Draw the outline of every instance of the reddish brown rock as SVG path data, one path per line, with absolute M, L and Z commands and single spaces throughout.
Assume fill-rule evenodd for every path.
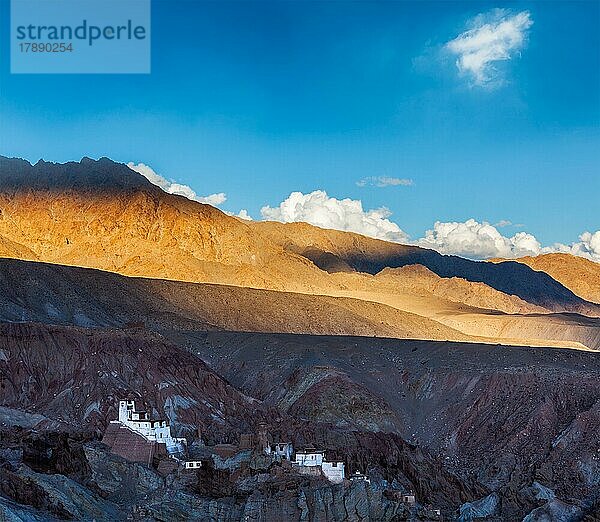
M 116 454 L 132 462 L 139 462 L 151 465 L 155 456 L 165 452 L 163 447 L 161 452 L 158 443 L 146 439 L 141 435 L 124 426 L 119 423 L 110 423 L 105 430 L 102 442 L 109 446 L 111 452 Z

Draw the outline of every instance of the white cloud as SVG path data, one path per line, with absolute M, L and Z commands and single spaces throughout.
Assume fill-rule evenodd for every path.
M 502 235 L 495 226 L 485 222 L 480 223 L 473 219 L 469 219 L 465 222 L 436 222 L 433 229 L 426 232 L 425 236 L 414 243 L 420 246 L 436 250 L 444 254 L 453 254 L 475 259 L 504 258 L 508 259 L 554 252 L 562 252 L 587 258 L 600 263 L 600 230 L 593 233 L 585 232 L 579 237 L 579 241 L 568 245 L 557 243 L 551 246 L 543 247 L 533 235 L 525 232 L 519 232 L 510 237 Z
M 533 23 L 529 11 L 523 11 L 515 14 L 503 9 L 496 9 L 490 12 L 478 15 L 468 23 L 469 29 L 447 43 L 445 48 L 457 56 L 456 64 L 460 72 L 470 76 L 476 85 L 493 85 L 500 81 L 497 71 L 493 65 L 498 62 L 509 60 L 524 47 L 529 29 Z
M 142 163 L 136 164 L 130 162 L 126 165 L 134 171 L 144 176 L 153 184 L 159 187 L 167 193 L 183 196 L 189 199 L 202 203 L 211 205 L 215 207 L 225 202 L 227 198 L 225 192 L 217 193 L 206 196 L 198 196 L 193 189 L 189 186 L 170 181 L 156 173 L 151 167 Z
M 533 234 L 521 231 L 509 237 L 500 233 L 497 227 L 510 226 L 511 222 L 505 219 L 495 225 L 470 219 L 464 222 L 436 222 L 432 230 L 427 230 L 424 237 L 414 241 L 395 223 L 389 220 L 391 213 L 386 207 L 364 211 L 360 200 L 344 199 L 339 200 L 328 196 L 325 191 L 318 190 L 307 194 L 293 192 L 276 207 L 265 206 L 261 210 L 262 219 L 284 222 L 306 222 L 324 228 L 355 232 L 368 236 L 389 241 L 415 245 L 433 249 L 444 254 L 452 254 L 474 259 L 504 258 L 511 259 L 526 256 L 533 256 L 553 252 L 565 252 L 600 262 L 600 230 L 594 233 L 586 232 L 579 237 L 579 241 L 567 245 L 558 243 L 544 248 Z
M 238 217 L 238 218 L 249 221 L 253 221 L 253 218 L 251 217 L 246 209 L 241 209 L 237 214 L 228 211 L 224 211 L 224 213 L 230 216 Z
M 534 236 L 524 232 L 520 232 L 509 238 L 504 236 L 492 225 L 486 222 L 480 223 L 473 219 L 469 219 L 465 222 L 436 222 L 433 229 L 427 230 L 425 236 L 415 243 L 421 246 L 434 249 L 445 254 L 454 254 L 477 259 L 483 259 L 495 257 L 512 258 L 530 255 L 536 255 L 540 252 L 541 246 Z
M 500 228 L 513 225 L 511 224 L 513 223 L 509 220 L 500 220 L 500 221 L 494 224 L 494 226 Z
M 398 186 L 411 186 L 414 184 L 412 179 L 402 178 L 383 176 L 372 176 L 363 178 L 356 182 L 356 185 L 360 187 L 364 187 L 368 185 L 373 186 L 379 187 Z
M 568 253 L 586 258 L 600 263 L 600 230 L 592 233 L 587 231 L 579 236 L 579 241 L 569 245 L 565 245 L 560 243 L 556 243 L 550 247 L 544 247 L 542 250 L 543 253 L 554 252 L 559 252 Z
M 194 199 L 201 203 L 208 204 L 213 206 L 217 206 L 225 202 L 227 198 L 225 193 L 221 192 L 222 193 L 217 193 L 206 196 L 198 196 L 189 199 Z
M 238 217 L 245 220 L 252 221 L 253 219 L 249 214 L 247 210 L 245 209 L 241 209 L 237 215 L 237 217 Z
M 344 199 L 340 200 L 328 196 L 325 191 L 318 190 L 307 194 L 299 192 L 293 192 L 275 208 L 266 206 L 261 209 L 262 219 L 284 222 L 306 222 L 320 227 L 353 232 L 380 239 L 396 242 L 408 242 L 408 236 L 397 224 L 389 220 L 391 213 L 386 207 L 365 211 L 360 200 Z

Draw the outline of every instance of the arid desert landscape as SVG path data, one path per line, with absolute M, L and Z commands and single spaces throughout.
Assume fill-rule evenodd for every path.
M 338 521 L 457 520 L 600 521 L 600 264 L 562 252 L 508 260 L 476 261 L 423 248 L 300 223 L 249 221 L 163 190 L 124 164 L 106 158 L 59 164 L 1 157 L 0 170 L 0 519 L 10 521 L 103 520 Z M 136 420 L 154 427 L 154 421 L 167 421 L 166 444 L 141 435 Z M 317 467 L 299 461 L 316 455 Z

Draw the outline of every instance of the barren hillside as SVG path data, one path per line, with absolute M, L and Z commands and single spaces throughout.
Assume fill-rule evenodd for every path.
M 561 253 L 553 253 L 532 257 L 530 256 L 516 259 L 514 261 L 525 264 L 538 271 L 542 271 L 546 273 L 581 297 L 591 302 L 600 303 L 600 264 L 584 258 Z M 504 260 L 494 260 L 494 262 L 501 262 Z
M 582 299 L 544 273 L 516 263 L 491 264 L 440 255 L 430 250 L 379 241 L 355 234 L 325 230 L 305 224 L 253 223 L 230 217 L 215 208 L 167 194 L 124 165 L 106 159 L 57 164 L 41 162 L 33 166 L 22 160 L 0 159 L 0 254 L 9 257 L 100 269 L 130 276 L 232 285 L 226 288 L 202 287 L 201 296 L 189 301 L 188 308 L 196 308 L 196 320 L 223 329 L 374 335 L 436 339 L 469 340 L 475 336 L 493 343 L 497 338 L 515 344 L 541 344 L 598 347 L 594 321 L 574 329 L 571 318 L 555 315 L 552 327 L 545 331 L 542 315 L 534 322 L 522 319 L 524 315 L 567 311 L 600 317 L 600 307 Z M 240 290 L 239 286 L 264 289 L 253 293 Z M 230 313 L 231 302 L 236 302 L 240 312 Z M 498 311 L 491 324 L 488 316 Z M 476 322 L 482 316 L 481 330 Z
M 0 321 L 28 321 L 98 327 L 102 326 L 125 327 L 141 323 L 154 330 L 226 330 L 379 336 L 405 338 L 469 340 L 473 338 L 425 317 L 377 303 L 348 298 L 289 293 L 222 285 L 190 283 L 155 279 L 126 277 L 103 271 L 0 258 Z
M 343 338 L 213 332 L 200 335 L 192 347 L 213 368 L 244 392 L 289 411 L 322 418 L 341 426 L 348 426 L 348 418 L 364 426 L 370 422 L 374 430 L 387 430 L 391 424 L 409 441 L 435 448 L 452 468 L 474 470 L 482 484 L 503 492 L 505 509 L 526 504 L 524 485 L 537 481 L 548 486 L 564 499 L 592 499 L 597 496 L 596 479 L 600 472 L 597 454 L 600 449 L 596 428 L 600 402 L 598 354 L 566 350 L 383 339 Z M 506 520 L 522 519 L 514 515 Z

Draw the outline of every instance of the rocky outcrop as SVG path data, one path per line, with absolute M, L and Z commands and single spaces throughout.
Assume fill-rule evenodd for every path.
M 260 415 L 260 405 L 234 388 L 212 371 L 197 357 L 155 336 L 134 331 L 96 330 L 33 324 L 2 323 L 0 327 L 0 351 L 5 355 L 0 361 L 1 405 L 36 413 L 69 424 L 77 431 L 84 426 L 102 433 L 109 420 L 117 418 L 116 406 L 119 399 L 128 396 L 143 398 L 154 416 L 168 417 L 176 431 L 193 437 L 199 428 L 208 440 L 236 438 L 240 430 L 247 431 Z
M 475 520 L 485 519 L 493 516 L 496 514 L 499 502 L 499 498 L 498 495 L 493 493 L 483 498 L 473 502 L 469 502 L 462 505 L 459 510 L 460 515 L 456 522 L 471 522 Z
M 294 403 L 320 414 L 322 408 L 331 423 L 342 426 L 349 407 L 347 388 L 337 388 L 325 389 L 298 386 L 310 375 L 343 375 L 344 382 L 353 382 L 352 391 L 366 401 L 373 395 L 382 398 L 401 422 L 396 425 L 399 434 L 412 443 L 431 448 L 451 470 L 473 472 L 480 483 L 498 494 L 500 501 L 498 509 L 502 516 L 523 517 L 536 507 L 536 499 L 523 494 L 522 490 L 536 481 L 554 490 L 560 500 L 574 505 L 594 502 L 597 494 L 599 440 L 597 435 L 600 368 L 597 353 L 568 350 L 357 338 L 321 338 L 216 332 L 208 334 L 193 347 L 215 369 L 248 394 L 276 404 L 286 397 L 294 397 Z M 385 445 L 379 448 L 364 441 L 357 443 L 347 434 L 334 443 L 312 433 L 298 442 L 318 441 L 326 448 L 344 447 L 356 469 L 364 470 L 369 453 L 384 460 L 395 452 Z M 371 407 L 362 409 L 357 417 L 372 418 L 374 426 L 380 423 L 379 413 Z M 461 498 L 479 499 L 487 495 L 483 489 L 478 496 L 473 490 Z M 439 490 L 457 491 L 446 486 L 438 485 Z M 297 427 L 296 437 L 303 431 Z M 421 499 L 429 492 L 421 491 Z M 433 470 L 428 476 L 438 476 Z
M 4 468 L 0 477 L 0 493 L 15 503 L 24 506 L 29 506 L 39 512 L 46 513 L 60 520 L 88 520 L 109 521 L 122 519 L 117 506 L 103 499 L 72 479 L 60 474 L 47 474 L 37 473 L 22 465 L 13 470 Z
M 331 370 L 319 368 L 300 379 L 298 374 L 305 373 L 300 370 L 290 380 L 296 383 L 287 382 L 283 385 L 287 391 L 286 395 L 278 402 L 278 407 L 296 417 L 332 424 L 339 428 L 367 431 L 402 432 L 402 420 L 384 400 L 372 393 L 365 387 L 359 385 L 348 378 L 345 374 Z M 285 404 L 290 404 L 286 409 Z
M 108 453 L 104 445 L 89 441 L 83 445 L 88 471 L 76 481 L 49 469 L 47 473 L 34 472 L 24 462 L 9 468 L 4 467 L 0 482 L 0 513 L 6 514 L 7 519 L 40 520 L 68 519 L 83 520 L 93 519 L 100 520 L 176 521 L 212 519 L 222 521 L 240 522 L 248 520 L 267 522 L 276 520 L 321 521 L 335 522 L 360 521 L 439 520 L 434 510 L 420 504 L 405 504 L 391 493 L 394 487 L 375 477 L 371 483 L 347 481 L 336 486 L 321 478 L 314 478 L 296 474 L 292 469 L 258 473 L 232 473 L 207 466 L 196 472 L 187 472 L 180 469 L 163 478 L 143 464 L 129 462 Z

